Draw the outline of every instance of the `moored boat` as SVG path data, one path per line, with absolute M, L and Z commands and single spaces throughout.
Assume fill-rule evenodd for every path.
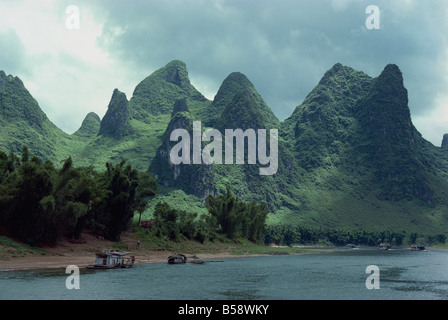
M 426 250 L 425 244 L 419 244 L 417 245 L 412 245 L 411 247 L 411 251 L 422 251 Z
M 133 256 L 127 256 L 127 252 L 113 251 L 107 252 L 100 252 L 95 254 L 95 263 L 86 267 L 89 269 L 105 269 L 126 268 L 130 268 L 134 265 L 135 257 Z
M 186 263 L 187 261 L 187 257 L 185 255 L 181 254 L 175 254 L 168 257 L 168 263 L 171 264 L 179 264 Z
M 380 243 L 378 247 L 378 249 L 383 250 L 389 250 L 391 249 L 391 245 L 387 243 Z

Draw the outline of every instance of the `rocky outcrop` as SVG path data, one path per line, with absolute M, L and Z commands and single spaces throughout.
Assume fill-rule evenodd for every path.
M 425 160 L 419 148 L 421 137 L 413 126 L 408 105 L 408 94 L 403 82 L 402 74 L 399 68 L 395 65 L 390 64 L 385 67 L 383 71 L 373 82 L 370 90 L 365 97 L 360 100 L 356 107 L 357 111 L 356 116 L 361 126 L 356 143 L 359 147 L 356 151 L 364 155 L 364 162 L 369 164 L 374 171 L 375 177 L 381 186 L 380 199 L 393 200 L 411 199 L 416 197 L 430 204 L 432 203 L 432 191 L 427 180 L 427 169 L 424 164 Z
M 173 118 L 176 113 L 181 112 L 189 112 L 189 111 L 186 100 L 187 99 L 183 98 L 175 101 L 173 109 L 171 116 Z
M 177 187 L 187 192 L 195 195 L 201 198 L 205 198 L 209 194 L 217 195 L 216 189 L 211 183 L 210 175 L 212 167 L 208 165 L 198 165 L 181 163 L 176 165 L 172 163 L 170 156 L 171 148 L 180 141 L 170 141 L 171 133 L 176 129 L 184 129 L 189 132 L 190 146 L 190 160 L 193 156 L 193 151 L 191 138 L 193 130 L 193 119 L 191 115 L 188 111 L 188 107 L 184 99 L 176 101 L 173 111 L 172 117 L 162 138 L 162 144 L 158 149 L 149 169 L 156 177 L 159 184 L 171 187 Z
M 129 123 L 130 117 L 128 105 L 129 105 L 128 101 L 125 94 L 121 92 L 116 88 L 114 91 L 106 113 L 101 122 L 99 131 L 99 135 L 107 135 L 112 136 L 116 138 L 120 138 L 124 136 L 130 128 L 129 127 Z
M 448 133 L 446 134 L 444 134 L 443 137 L 441 146 L 443 147 L 447 145 L 448 145 Z

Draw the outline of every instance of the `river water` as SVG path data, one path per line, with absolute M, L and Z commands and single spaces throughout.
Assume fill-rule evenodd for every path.
M 232 258 L 198 264 L 189 263 L 180 265 L 156 264 L 139 264 L 130 269 L 102 270 L 91 270 L 81 269 L 79 280 L 79 289 L 67 289 L 66 280 L 69 275 L 63 270 L 17 271 L 0 272 L 0 300 L 12 299 L 26 300 L 45 299 L 107 300 L 111 299 L 130 300 L 203 300 L 207 299 L 220 300 L 313 300 L 324 299 L 337 300 L 341 299 L 384 300 L 433 300 L 448 299 L 448 250 L 411 251 L 407 248 L 384 251 L 373 248 L 346 249 L 340 248 L 317 254 L 268 256 Z M 378 273 L 374 274 L 366 273 L 366 268 L 371 265 L 378 266 Z M 366 282 L 379 286 L 379 289 L 367 289 Z M 372 275 L 380 275 L 375 279 L 371 280 Z

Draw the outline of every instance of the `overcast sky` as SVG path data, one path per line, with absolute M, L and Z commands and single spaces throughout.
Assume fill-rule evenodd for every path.
M 154 71 L 176 58 L 186 62 L 192 84 L 208 98 L 212 99 L 226 76 L 234 71 L 240 71 L 248 77 L 281 121 L 288 117 L 318 82 L 325 72 L 338 62 L 377 77 L 388 63 L 396 63 L 403 73 L 405 84 L 409 93 L 409 105 L 414 124 L 427 140 L 439 146 L 444 133 L 448 133 L 448 1 L 444 0 L 170 0 L 125 1 L 121 0 L 0 0 L 0 70 L 21 78 L 50 120 L 66 132 L 71 133 L 78 129 L 87 112 L 93 111 L 103 118 L 114 88 L 119 88 L 130 99 L 135 86 Z M 366 8 L 373 4 L 380 9 L 379 29 L 367 29 L 365 21 L 371 15 L 366 13 Z M 76 21 L 76 11 L 71 10 L 74 5 L 79 11 L 79 29 Z

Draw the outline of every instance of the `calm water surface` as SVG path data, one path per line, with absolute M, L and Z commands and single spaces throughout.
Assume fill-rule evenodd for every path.
M 382 251 L 375 249 L 333 249 L 329 253 L 319 254 L 232 258 L 200 265 L 188 263 L 181 265 L 155 264 L 139 264 L 130 269 L 106 270 L 81 270 L 79 290 L 69 290 L 64 286 L 68 276 L 64 270 L 5 272 L 0 272 L 0 299 L 121 299 L 161 299 L 165 300 L 244 299 L 255 300 L 348 299 L 408 299 L 412 300 L 435 299 L 448 299 L 448 250 L 429 250 L 421 252 L 413 252 L 408 249 L 395 249 L 388 251 Z M 380 289 L 367 290 L 366 285 L 367 274 L 366 267 L 370 265 L 377 265 L 380 271 Z

